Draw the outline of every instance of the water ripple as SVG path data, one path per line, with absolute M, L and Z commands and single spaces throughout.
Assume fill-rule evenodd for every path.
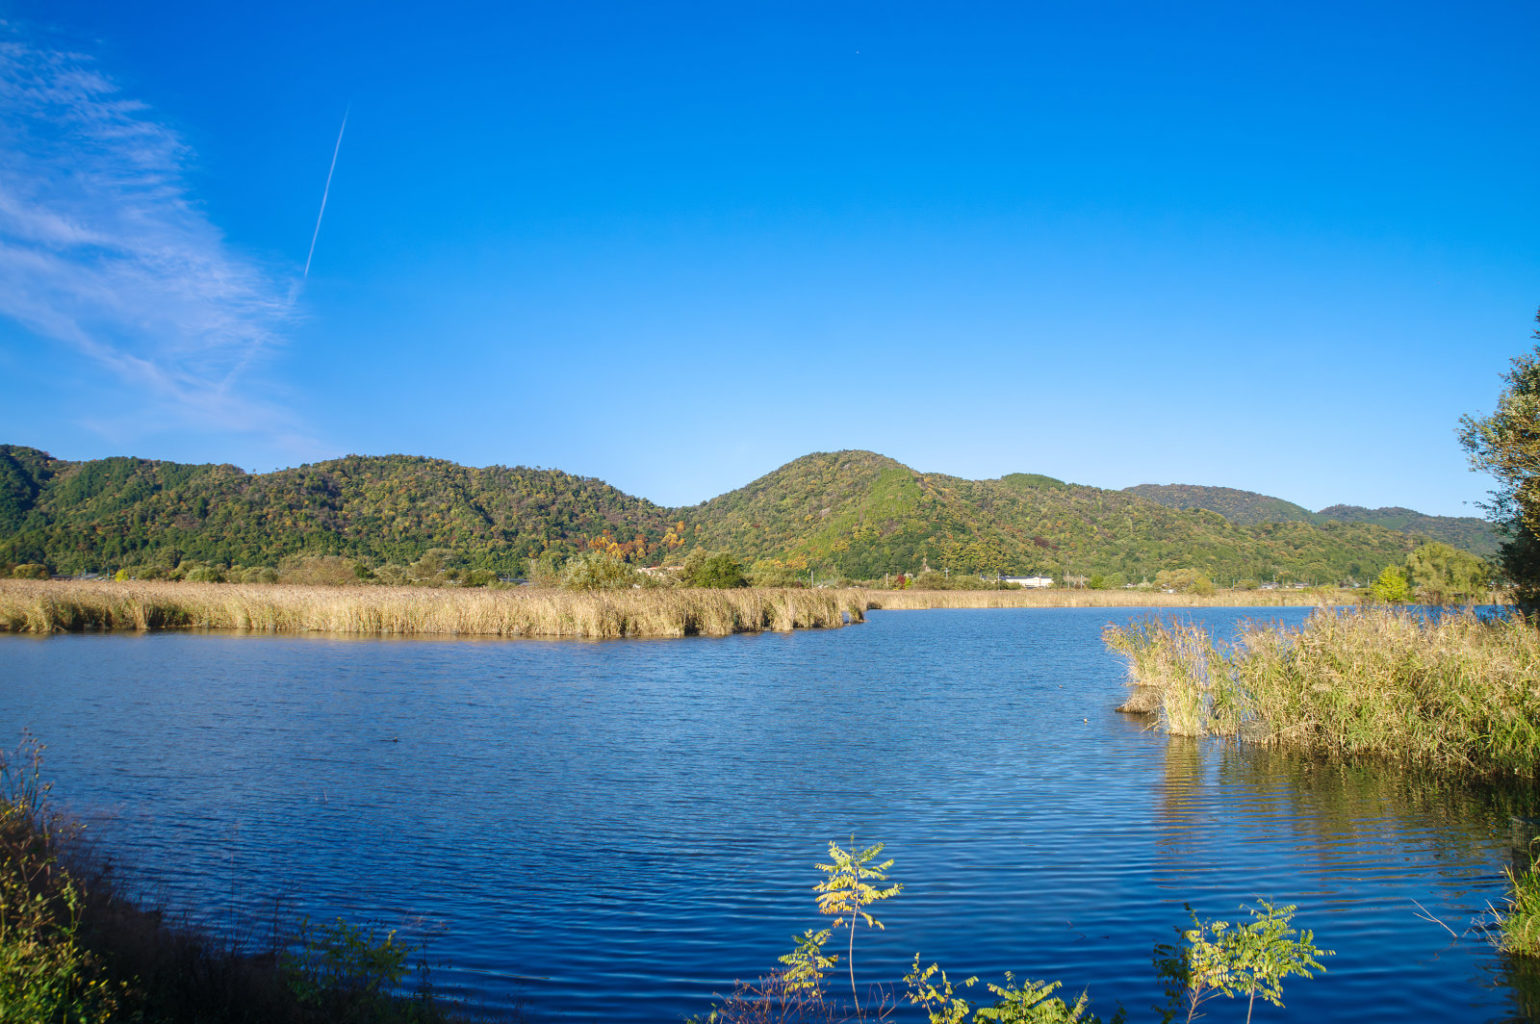
M 56 793 L 147 896 L 206 927 L 255 941 L 297 914 L 378 922 L 427 943 L 438 989 L 495 1012 L 525 1001 L 541 1019 L 673 1021 L 772 966 L 797 932 L 816 923 L 811 890 L 828 840 L 886 841 L 905 894 L 882 908 L 887 931 L 860 934 L 856 966 L 871 983 L 897 984 L 917 950 L 952 973 L 1060 978 L 1072 992 L 1088 986 L 1098 1012 L 1123 1002 L 1139 1020 L 1156 999 L 1150 949 L 1186 921 L 1184 902 L 1206 916 L 1230 916 L 1260 894 L 1300 905 L 1299 920 L 1338 953 L 1321 979 L 1288 988 L 1288 1007 L 1268 1019 L 1523 1019 L 1519 977 L 1472 932 L 1455 941 L 1417 905 L 1462 932 L 1502 895 L 1510 812 L 1532 812 L 1532 800 L 1418 783 L 1396 773 L 1324 768 L 1282 754 L 1164 738 L 1115 713 L 1123 667 L 1100 646 L 1101 625 L 1124 611 L 1032 610 L 874 613 L 866 625 L 838 631 L 667 642 L 503 643 L 196 636 L 0 638 L 0 715 L 44 737 Z M 1248 613 L 1219 608 L 1189 614 L 1224 632 Z

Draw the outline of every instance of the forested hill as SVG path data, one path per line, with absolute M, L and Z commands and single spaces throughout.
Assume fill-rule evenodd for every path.
M 1167 568 L 1197 568 L 1222 583 L 1238 579 L 1367 580 L 1403 558 L 1425 535 L 1373 523 L 1335 521 L 1238 523 L 1207 509 L 1175 509 L 1133 493 L 1082 486 L 1028 473 L 981 481 L 920 472 L 872 452 L 847 451 L 804 456 L 745 486 L 693 507 L 669 510 L 598 481 L 553 470 L 499 467 L 474 468 L 416 456 L 350 457 L 264 474 L 248 474 L 230 465 L 190 465 L 126 458 L 69 463 L 31 448 L 0 446 L 0 564 L 38 562 L 64 573 L 197 561 L 222 565 L 277 566 L 286 556 L 340 554 L 374 565 L 411 562 L 435 547 L 463 567 L 518 575 L 529 556 L 599 548 L 644 564 L 675 561 L 695 546 L 727 551 L 743 561 L 779 561 L 790 571 L 818 570 L 862 579 L 928 567 L 963 572 L 1095 574 L 1137 582 Z
M 0 446 L 0 562 L 43 562 L 60 573 L 107 569 L 130 564 L 192 560 L 270 567 L 293 554 L 340 554 L 381 562 L 410 562 L 430 548 L 448 548 L 474 567 L 517 575 L 528 557 L 550 547 L 571 553 L 579 543 L 602 543 L 625 556 L 660 557 L 675 545 L 666 510 L 595 480 L 552 470 L 498 467 L 472 468 L 441 460 L 409 456 L 349 457 L 260 475 L 246 473 L 231 465 L 191 465 L 117 457 L 80 463 L 57 460 L 30 448 Z
M 1217 512 L 1236 524 L 1249 525 L 1270 522 L 1305 522 L 1319 525 L 1328 522 L 1365 523 L 1416 534 L 1485 556 L 1494 555 L 1498 549 L 1499 539 L 1490 522 L 1474 517 L 1429 516 L 1403 507 L 1370 509 L 1357 506 L 1334 505 L 1316 512 L 1282 499 L 1248 491 L 1209 486 L 1145 484 L 1127 488 L 1127 492 L 1170 507 L 1181 509 L 1206 509 Z
M 1270 579 L 1275 575 L 1314 580 L 1367 579 L 1389 564 L 1401 561 L 1418 540 L 1410 534 L 1364 524 L 1273 523 L 1242 527 L 1209 510 L 1175 510 L 1129 493 L 1067 483 L 1044 476 L 1021 473 L 983 482 L 919 472 L 873 452 L 849 451 L 805 456 L 743 487 L 691 509 L 701 545 L 730 550 L 752 559 L 773 558 L 797 564 L 833 568 L 857 578 L 918 569 L 1119 576 L 1131 582 L 1153 577 L 1161 568 L 1200 568 L 1217 580 Z
M 1319 520 L 1371 523 L 1392 529 L 1421 534 L 1483 556 L 1491 556 L 1498 551 L 1500 540 L 1493 525 L 1485 520 L 1473 517 L 1430 516 L 1403 507 L 1386 507 L 1371 509 L 1358 506 L 1333 505 L 1316 513 Z
M 1277 498 L 1253 492 L 1224 487 L 1174 484 L 1168 485 L 1144 484 L 1126 488 L 1128 492 L 1169 507 L 1180 509 L 1207 509 L 1218 513 L 1235 524 L 1250 525 L 1269 522 L 1291 522 L 1316 523 L 1318 517 L 1305 507 Z

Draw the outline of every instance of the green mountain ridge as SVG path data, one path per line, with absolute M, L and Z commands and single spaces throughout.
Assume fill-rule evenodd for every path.
M 498 467 L 479 469 L 419 456 L 355 456 L 263 474 L 248 474 L 230 465 L 190 465 L 120 457 L 77 463 L 56 460 L 32 449 L 0 446 L 0 562 L 40 561 L 62 572 L 101 570 L 129 564 L 189 560 L 271 566 L 290 554 L 338 554 L 379 561 L 409 562 L 436 546 L 464 553 L 476 566 L 511 574 L 521 572 L 526 558 L 547 549 L 576 550 L 570 539 L 608 536 L 622 543 L 659 543 L 669 528 L 664 509 L 601 482 L 552 470 Z
M 1137 581 L 1166 568 L 1194 567 L 1224 582 L 1242 578 L 1365 579 L 1404 557 L 1418 538 L 1377 526 L 1343 523 L 1238 525 L 1209 510 L 1179 510 L 1127 493 L 1074 484 L 1035 474 L 1012 474 L 998 480 L 977 481 L 920 472 L 871 452 L 848 451 L 807 455 L 739 489 L 701 504 L 694 510 L 701 544 L 751 558 L 775 558 L 793 565 L 832 568 L 857 579 L 928 568 L 990 573 L 1110 574 Z
M 1501 538 L 1491 523 L 1476 517 L 1431 516 L 1403 507 L 1368 508 L 1338 504 L 1313 512 L 1302 506 L 1274 497 L 1253 492 L 1222 487 L 1172 484 L 1168 485 L 1142 484 L 1124 490 L 1169 507 L 1181 509 L 1205 509 L 1217 512 L 1236 524 L 1253 525 L 1268 522 L 1301 522 L 1319 525 L 1329 522 L 1364 523 L 1415 534 L 1446 543 L 1485 557 L 1495 555 Z
M 1107 490 L 1025 473 L 981 481 L 919 471 L 866 450 L 812 453 L 698 506 L 670 509 L 624 493 L 599 480 L 546 469 L 465 466 L 420 456 L 351 456 L 264 474 L 248 474 L 230 465 L 190 465 L 122 457 L 71 463 L 30 448 L 0 445 L 0 563 L 42 562 L 59 572 L 105 571 L 133 564 L 175 565 L 185 559 L 221 564 L 274 565 L 287 556 L 339 554 L 375 564 L 411 562 L 433 547 L 448 549 L 457 565 L 520 574 L 528 557 L 598 547 L 642 563 L 675 562 L 694 547 L 728 551 L 744 561 L 772 560 L 794 569 L 866 578 L 930 568 L 960 572 L 1119 576 L 1134 582 L 1169 568 L 1198 568 L 1222 583 L 1237 579 L 1366 580 L 1404 557 L 1425 535 L 1380 523 L 1338 520 L 1241 523 L 1208 508 L 1177 508 L 1132 491 Z

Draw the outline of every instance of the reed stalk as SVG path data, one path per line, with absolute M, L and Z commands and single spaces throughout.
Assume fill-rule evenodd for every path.
M 0 631 L 45 634 L 54 632 L 181 629 L 271 633 L 315 632 L 366 635 L 421 635 L 588 638 L 718 636 L 741 632 L 835 627 L 864 620 L 865 600 L 858 591 L 787 589 L 570 591 L 540 588 L 502 590 L 308 586 L 140 581 L 42 581 L 0 580 Z
M 1053 607 L 1131 608 L 1160 607 L 1277 607 L 1355 604 L 1359 599 L 1355 591 L 1342 589 L 1217 591 L 1210 595 L 1202 595 L 1119 589 L 1106 590 L 1044 588 L 1035 590 L 948 591 L 944 590 L 864 590 L 869 608 L 887 610 L 909 610 L 951 608 L 1020 608 Z
M 1430 617 L 1382 608 L 1316 611 L 1297 631 L 1274 627 L 1247 627 L 1232 645 L 1218 645 L 1199 627 L 1151 622 L 1131 627 L 1109 627 L 1103 636 L 1111 649 L 1128 659 L 1130 682 L 1144 709 L 1157 704 L 1162 726 L 1175 735 L 1243 733 L 1246 738 L 1349 757 L 1369 755 L 1473 774 L 1533 778 L 1540 769 L 1540 636 L 1534 622 L 1519 615 L 1488 621 L 1467 612 Z

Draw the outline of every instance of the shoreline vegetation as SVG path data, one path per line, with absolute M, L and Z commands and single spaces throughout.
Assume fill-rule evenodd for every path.
M 1356 590 L 1332 587 L 1305 589 L 1259 589 L 1217 590 L 1204 594 L 1131 589 L 1101 590 L 1066 588 L 1048 588 L 1033 590 L 864 590 L 869 609 L 900 610 L 1015 608 L 1089 608 L 1282 607 L 1309 607 L 1325 605 L 1356 604 L 1360 599 Z
M 60 576 L 119 570 L 129 577 L 253 581 L 290 576 L 296 564 L 321 558 L 350 563 L 381 584 L 423 581 L 442 572 L 487 581 L 524 576 L 530 563 L 600 552 L 636 566 L 672 565 L 698 551 L 732 553 L 759 586 L 791 585 L 813 572 L 819 582 L 880 579 L 890 573 L 995 576 L 995 571 L 1087 577 L 1114 587 L 1193 566 L 1217 584 L 1277 578 L 1318 584 L 1368 580 L 1425 541 L 1444 541 L 1482 557 L 1497 548 L 1490 525 L 1476 519 L 1425 517 L 1406 509 L 1328 509 L 1319 514 L 1261 495 L 1227 491 L 1219 503 L 1181 488 L 1159 500 L 1020 472 L 985 481 L 922 472 L 870 451 L 812 453 L 699 505 L 670 509 L 622 492 L 600 480 L 529 467 L 469 467 L 417 456 L 352 456 L 254 475 L 230 465 L 192 465 L 124 457 L 73 462 L 30 447 L 0 444 L 0 573 L 18 567 Z
M 1320 608 L 1297 629 L 1251 624 L 1226 644 L 1196 624 L 1152 618 L 1126 626 L 1108 625 L 1103 634 L 1107 647 L 1127 661 L 1130 696 L 1117 710 L 1152 717 L 1156 727 L 1172 736 L 1217 737 L 1254 746 L 1292 749 L 1335 763 L 1364 763 L 1482 783 L 1522 785 L 1533 792 L 1540 778 L 1540 621 L 1516 609 L 1499 616 L 1478 616 L 1473 609 L 1444 608 L 1423 612 L 1378 605 L 1361 608 Z M 1540 959 L 1540 876 L 1532 837 L 1521 869 L 1506 870 L 1510 892 L 1505 909 L 1491 908 L 1497 947 L 1520 958 Z M 1514 826 L 1534 836 L 1535 819 L 1514 817 Z
M 1356 593 L 1349 590 L 1220 591 L 1206 595 L 1117 590 L 902 591 L 855 588 L 691 588 L 576 591 L 546 587 L 500 589 L 214 583 L 149 581 L 12 580 L 0 580 L 0 632 L 47 634 L 59 632 L 197 630 L 255 633 L 322 633 L 370 636 L 540 637 L 596 639 L 634 637 L 722 636 L 742 632 L 836 627 L 864 621 L 866 611 L 948 608 L 1149 607 L 1271 607 L 1353 603 Z
M 1467 776 L 1535 781 L 1540 774 L 1540 634 L 1535 621 L 1519 612 L 1490 618 L 1455 609 L 1425 613 L 1373 605 L 1359 609 L 1318 609 L 1297 630 L 1256 624 L 1243 629 L 1232 643 L 1219 642 L 1200 625 L 1153 620 L 1105 629 L 1106 646 L 1126 659 L 1131 697 L 1118 710 L 1154 716 L 1160 728 L 1171 735 L 1230 737 L 1348 759 L 1367 757 Z
M 586 638 L 722 636 L 740 632 L 834 627 L 864 618 L 864 605 L 857 592 L 838 590 L 682 589 L 574 591 L 554 588 L 480 589 L 432 589 L 408 587 L 351 587 L 134 581 L 0 581 L 0 631 L 46 634 L 54 632 L 200 630 L 258 633 L 320 633 L 377 636 L 541 637 Z
M 420 946 L 398 940 L 394 932 L 344 922 L 274 924 L 271 936 L 253 947 L 221 941 L 195 928 L 168 922 L 166 914 L 125 897 L 109 868 L 82 842 L 81 827 L 61 818 L 47 802 L 48 785 L 39 780 L 40 744 L 26 739 L 14 754 L 0 754 L 0 1022 L 105 1022 L 237 1024 L 457 1024 L 491 1020 L 435 995 Z
M 903 883 L 886 884 L 893 858 L 874 863 L 884 850 L 884 843 L 862 849 L 851 836 L 849 850 L 832 841 L 827 845 L 831 863 L 816 863 L 824 878 L 812 888 L 826 925 L 792 936 L 793 950 L 777 959 L 784 966 L 752 982 L 739 981 L 728 997 L 719 996 L 707 1014 L 687 1017 L 684 1024 L 841 1024 L 891 1021 L 903 1002 L 912 1005 L 933 1024 L 1125 1024 L 1128 1015 L 1121 1002 L 1108 1020 L 1089 1010 L 1089 989 L 1070 1000 L 1061 981 L 1035 981 L 1006 970 L 1001 984 L 985 983 L 984 994 L 972 991 L 981 979 L 975 975 L 954 981 L 936 962 L 922 968 L 922 955 L 915 953 L 901 1001 L 896 987 L 869 985 L 863 1006 L 855 965 L 855 939 L 863 921 L 868 930 L 887 930 L 869 908 L 902 893 Z M 1254 905 L 1239 908 L 1249 912 L 1250 922 L 1204 921 L 1187 905 L 1193 928 L 1177 927 L 1178 942 L 1154 945 L 1151 958 L 1165 1001 L 1152 1007 L 1166 1023 L 1204 1018 L 1203 1007 L 1219 998 L 1245 999 L 1249 1024 L 1258 998 L 1282 1008 L 1282 982 L 1292 977 L 1312 978 L 1326 969 L 1319 959 L 1337 955 L 1314 944 L 1314 932 L 1293 927 L 1295 908 L 1257 897 Z M 848 1003 L 836 980 L 841 955 L 829 940 L 842 928 L 846 933 L 844 959 L 851 993 Z

